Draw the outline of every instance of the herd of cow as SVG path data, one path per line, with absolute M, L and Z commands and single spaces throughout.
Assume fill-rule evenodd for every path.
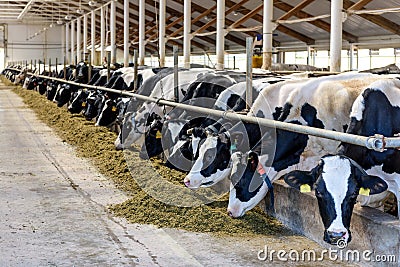
M 83 114 L 88 120 L 95 120 L 97 126 L 115 126 L 119 134 L 115 142 L 116 149 L 127 149 L 135 143 L 141 144 L 140 158 L 150 158 L 161 154 L 165 155 L 166 165 L 187 173 L 183 183 L 188 188 L 210 187 L 223 180 L 230 180 L 228 215 L 232 217 L 240 217 L 259 203 L 270 192 L 273 201 L 273 182 L 282 176 L 287 184 L 303 192 L 315 191 L 324 228 L 324 241 L 334 245 L 340 240 L 351 241 L 350 221 L 354 205 L 358 200 L 363 205 L 381 209 L 390 192 L 399 198 L 400 150 L 387 148 L 382 153 L 354 145 L 263 126 L 251 123 L 187 111 L 119 95 L 41 78 L 34 75 L 28 76 L 25 69 L 7 68 L 1 73 L 15 83 L 20 83 L 28 90 L 37 90 L 60 107 L 67 105 L 70 112 Z M 400 133 L 400 81 L 396 76 L 354 72 L 312 78 L 307 75 L 270 76 L 254 77 L 252 94 L 253 100 L 251 107 L 247 111 L 245 99 L 246 83 L 244 74 L 232 71 L 218 71 L 203 68 L 179 69 L 178 97 L 180 102 L 227 112 L 244 112 L 249 116 L 269 119 L 365 136 L 381 135 L 392 137 Z M 173 68 L 141 68 L 135 81 L 132 67 L 115 69 L 107 82 L 107 70 L 93 68 L 92 79 L 88 80 L 88 66 L 82 62 L 75 67 L 70 66 L 58 73 L 51 75 L 85 84 L 130 91 L 137 85 L 136 94 L 173 101 L 175 97 Z

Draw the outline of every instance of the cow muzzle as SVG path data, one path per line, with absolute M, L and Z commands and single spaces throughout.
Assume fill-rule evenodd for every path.
M 350 237 L 350 233 L 348 230 L 342 231 L 343 230 L 335 231 L 331 231 L 325 230 L 324 235 L 324 241 L 328 243 L 329 244 L 338 246 L 340 248 L 344 248 L 346 247 L 348 242 L 350 242 L 351 238 Z

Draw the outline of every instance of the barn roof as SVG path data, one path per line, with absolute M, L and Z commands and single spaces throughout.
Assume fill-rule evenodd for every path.
M 343 0 L 344 13 L 343 34 L 344 45 L 351 43 L 366 47 L 400 47 L 400 0 Z M 284 48 L 303 48 L 307 45 L 329 47 L 330 15 L 329 17 L 331 1 L 327 0 L 274 0 L 274 18 L 276 25 L 274 32 L 274 46 Z M 69 22 L 64 18 L 68 15 L 73 19 L 98 7 L 109 2 L 98 0 L 94 1 L 36 0 L 10 1 L 0 0 L 0 23 L 12 23 L 29 24 L 36 23 L 46 25 Z M 236 51 L 243 50 L 248 36 L 255 36 L 262 33 L 262 1 L 248 0 L 225 0 L 226 10 L 226 27 L 231 30 L 225 37 L 226 50 Z M 199 33 L 192 40 L 193 51 L 215 51 L 215 36 L 216 0 L 192 0 L 192 32 Z M 173 44 L 182 47 L 183 21 L 183 0 L 167 0 L 166 17 L 167 35 L 173 37 L 167 43 L 167 52 L 171 52 Z M 146 0 L 146 39 L 157 40 L 158 1 Z M 139 12 L 138 1 L 130 0 L 130 24 L 131 48 L 137 48 L 137 43 Z M 117 14 L 117 35 L 118 45 L 122 46 L 123 38 L 123 0 L 117 0 L 116 10 Z M 145 47 L 148 52 L 153 53 L 157 52 L 157 42 L 151 42 Z M 97 11 L 96 20 L 96 26 L 97 36 L 100 36 L 100 15 Z M 83 10 L 79 15 L 78 9 Z

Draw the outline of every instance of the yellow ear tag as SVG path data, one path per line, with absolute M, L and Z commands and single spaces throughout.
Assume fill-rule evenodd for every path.
M 304 184 L 300 186 L 300 192 L 303 193 L 307 193 L 311 192 L 311 188 L 308 184 Z
M 117 111 L 117 107 L 113 106 L 112 108 L 112 112 L 116 112 Z
M 86 102 L 82 102 L 82 107 L 85 107 L 86 106 Z
M 156 134 L 156 139 L 158 139 L 162 138 L 162 135 L 160 131 L 157 131 Z
M 369 196 L 370 194 L 370 190 L 369 188 L 365 188 L 361 187 L 359 191 L 359 195 Z

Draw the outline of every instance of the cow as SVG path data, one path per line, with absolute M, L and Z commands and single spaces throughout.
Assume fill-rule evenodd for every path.
M 276 140 L 275 151 L 271 148 L 271 135 L 264 136 L 264 141 L 259 144 L 262 148 L 257 147 L 252 149 L 260 153 L 249 153 L 247 164 L 240 161 L 246 153 L 238 152 L 232 157 L 233 165 L 231 176 L 232 182 L 228 207 L 228 214 L 233 217 L 239 217 L 259 203 L 272 186 L 272 182 L 284 174 L 294 169 L 307 169 L 317 163 L 320 156 L 325 153 L 336 153 L 339 142 L 277 129 L 273 136 Z M 353 102 L 361 91 L 372 82 L 383 78 L 377 75 L 350 73 L 327 77 L 315 78 L 299 87 L 288 96 L 277 120 L 320 128 L 344 132 L 348 126 L 348 118 Z
M 152 122 L 148 120 L 152 117 L 152 112 L 160 116 L 165 112 L 166 113 L 172 109 L 169 107 L 159 107 L 156 103 L 145 101 L 141 106 L 136 112 L 135 115 L 131 120 L 132 124 L 132 129 L 129 134 L 131 142 L 137 142 L 139 138 L 141 138 L 146 131 L 147 126 Z M 174 74 L 169 74 L 157 82 L 149 97 L 158 98 L 162 98 L 168 100 L 172 100 L 174 97 Z M 181 100 L 191 82 L 195 81 L 200 76 L 214 71 L 207 69 L 194 69 L 192 70 L 183 70 L 179 72 L 178 90 L 179 96 Z
M 357 195 L 362 206 L 380 207 L 389 192 L 393 193 L 399 202 L 400 192 L 400 180 L 398 176 L 400 172 L 400 155 L 398 149 L 388 148 L 381 152 L 370 150 L 365 147 L 358 146 L 342 142 L 337 154 L 322 157 L 320 162 L 310 167 L 311 171 L 292 171 L 285 175 L 284 180 L 291 186 L 298 189 L 303 185 L 307 185 L 315 189 L 321 217 L 325 228 L 324 239 L 327 243 L 335 244 L 339 239 L 343 239 L 347 242 L 351 241 L 350 220 Z M 363 136 L 371 136 L 378 134 L 388 137 L 397 135 L 400 131 L 400 97 L 400 81 L 396 78 L 391 79 L 383 79 L 372 83 L 361 92 L 353 104 L 350 116 L 350 124 L 346 132 Z M 332 182 L 338 184 L 333 187 Z
M 175 109 L 163 118 L 158 115 L 157 121 L 152 123 L 145 135 L 145 140 L 142 146 L 140 157 L 150 158 L 159 154 L 166 150 L 170 150 L 175 145 L 178 140 L 179 133 L 185 124 L 188 129 L 196 126 L 206 119 L 203 115 L 200 119 L 199 115 L 192 112 L 188 112 L 181 110 Z M 187 104 L 211 108 L 214 104 L 219 94 L 229 87 L 236 83 L 236 80 L 223 73 L 206 73 L 198 79 L 190 84 L 184 97 L 181 102 Z M 166 125 L 165 136 L 169 138 L 163 138 L 162 144 L 161 142 L 160 134 L 154 135 L 154 128 L 157 129 L 162 128 L 164 121 Z M 191 121 L 191 117 L 198 118 Z M 155 133 L 162 133 L 158 129 Z M 234 78 L 241 79 L 240 77 L 236 77 Z M 173 118 L 179 118 L 177 120 Z

